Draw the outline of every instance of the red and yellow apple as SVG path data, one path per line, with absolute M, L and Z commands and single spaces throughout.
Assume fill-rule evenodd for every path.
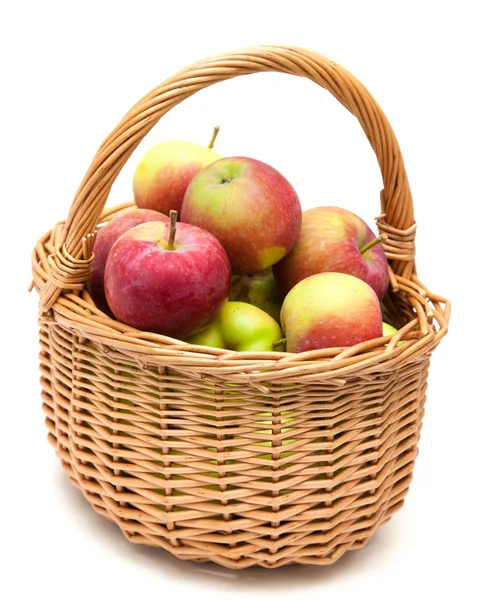
M 354 276 L 342 273 L 329 272 L 313 275 L 302 280 L 293 287 L 284 300 L 281 312 L 281 323 L 286 339 L 286 351 L 291 352 L 300 352 L 317 349 L 351 346 L 372 339 L 382 337 L 382 315 L 379 300 L 375 291 L 364 281 Z
M 105 270 L 105 293 L 110 308 L 117 319 L 133 327 L 180 339 L 193 335 L 205 328 L 217 317 L 228 297 L 231 283 L 231 268 L 225 251 L 217 239 L 208 232 L 197 227 L 183 223 L 178 223 L 172 218 L 170 223 L 152 222 L 139 225 L 123 234 L 115 243 L 109 253 Z
M 138 207 L 153 209 L 168 214 L 170 210 L 176 210 L 180 215 L 184 194 L 191 180 L 203 167 L 221 158 L 212 148 L 215 135 L 207 148 L 191 142 L 178 140 L 166 140 L 154 146 L 143 155 L 136 168 L 133 179 L 133 190 L 135 202 Z
M 350 211 L 337 207 L 326 206 L 314 208 L 304 211 L 301 230 L 298 239 L 291 252 L 273 267 L 274 274 L 278 288 L 283 298 L 300 281 L 311 275 L 324 272 L 341 272 L 360 278 L 372 287 L 381 301 L 388 290 L 389 280 L 387 259 L 380 243 L 370 244 L 374 241 L 380 241 L 362 219 Z
M 240 351 L 254 351 L 258 352 L 269 351 L 282 351 L 282 344 L 273 345 L 273 343 L 283 339 L 283 333 L 278 323 L 267 313 L 254 305 L 242 302 L 228 301 L 223 307 L 217 319 L 208 327 L 194 336 L 187 338 L 188 343 Z
M 263 270 L 277 262 L 290 251 L 297 239 L 301 226 L 301 208 L 299 199 L 294 189 L 284 176 L 271 166 L 256 159 L 245 157 L 229 157 L 218 160 L 202 169 L 192 180 L 186 191 L 182 206 L 181 217 L 183 221 L 206 229 L 216 236 L 225 248 L 231 263 L 233 274 L 250 274 Z
M 89 291 L 97 307 L 105 313 L 110 314 L 110 310 L 106 300 L 104 288 L 104 276 L 106 261 L 109 253 L 116 240 L 124 233 L 130 229 L 142 223 L 152 221 L 168 221 L 168 217 L 157 211 L 132 207 L 121 211 L 107 223 L 98 230 L 93 247 L 94 259 L 91 276 L 88 286 Z

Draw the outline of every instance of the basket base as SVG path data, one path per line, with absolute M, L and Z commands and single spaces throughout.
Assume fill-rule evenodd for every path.
M 377 528 L 390 520 L 392 515 L 401 508 L 408 491 L 412 473 L 406 479 L 407 485 L 402 484 L 401 489 L 392 502 L 385 503 L 383 509 L 367 521 L 367 526 L 359 530 L 353 528 L 344 534 L 342 541 L 339 545 L 336 538 L 332 552 L 327 544 L 319 544 L 315 546 L 308 542 L 307 554 L 303 553 L 305 546 L 289 546 L 285 548 L 268 548 L 252 543 L 235 547 L 213 543 L 182 541 L 174 544 L 159 536 L 145 536 L 129 530 L 127 520 L 115 518 L 96 493 L 90 493 L 83 481 L 81 486 L 75 477 L 75 473 L 70 463 L 68 451 L 59 447 L 55 436 L 50 433 L 47 440 L 54 447 L 71 484 L 80 490 L 95 512 L 110 521 L 117 524 L 125 537 L 130 543 L 151 547 L 162 548 L 179 559 L 200 564 L 213 563 L 229 569 L 238 570 L 256 566 L 270 569 L 290 565 L 312 565 L 325 566 L 334 564 L 348 551 L 361 549 L 369 542 Z
M 348 551 L 360 549 L 367 545 L 376 529 L 390 520 L 393 513 L 398 511 L 402 506 L 405 500 L 402 500 L 389 510 L 364 539 L 337 548 L 334 553 L 327 557 L 321 555 L 317 556 L 312 555 L 307 557 L 283 556 L 279 552 L 268 557 L 267 559 L 258 561 L 257 558 L 242 557 L 237 559 L 224 555 L 215 554 L 207 558 L 195 558 L 191 556 L 190 551 L 187 547 L 178 548 L 170 545 L 150 544 L 146 542 L 138 536 L 125 536 L 130 542 L 153 547 L 161 547 L 169 552 L 177 558 L 200 564 L 213 563 L 232 570 L 239 570 L 252 567 L 260 567 L 272 569 L 284 566 L 303 565 L 329 566 L 335 563 L 345 555 Z M 105 513 L 95 508 L 96 512 L 105 516 Z

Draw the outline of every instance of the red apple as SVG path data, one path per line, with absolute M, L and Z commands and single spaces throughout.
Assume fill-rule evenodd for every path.
M 107 223 L 98 230 L 95 240 L 93 250 L 95 257 L 92 269 L 91 278 L 89 282 L 89 291 L 97 307 L 105 313 L 111 314 L 106 300 L 104 288 L 104 276 L 106 260 L 111 249 L 116 240 L 124 233 L 133 227 L 142 223 L 152 221 L 168 221 L 168 217 L 157 211 L 133 207 L 121 211 Z
M 345 347 L 383 336 L 381 307 L 376 293 L 369 285 L 359 278 L 341 273 L 330 272 L 313 275 L 302 280 L 292 288 L 284 300 L 281 312 L 281 325 L 286 338 L 286 351 L 296 352 L 335 347 Z
M 206 230 L 184 223 L 176 224 L 173 218 L 171 223 L 157 222 L 144 223 L 126 232 L 115 242 L 108 256 L 105 272 L 105 290 L 108 303 L 113 313 L 118 320 L 136 328 L 180 339 L 196 334 L 211 323 L 218 315 L 227 299 L 231 283 L 231 268 L 225 251 L 217 239 Z
M 299 234 L 301 223 L 301 208 L 299 199 L 291 184 L 274 168 L 263 162 L 248 157 L 231 157 L 218 160 L 202 169 L 192 180 L 186 191 L 182 206 L 181 220 L 206 229 L 216 236 L 225 248 L 230 260 L 234 274 L 251 274 L 265 269 L 283 258 L 291 249 Z
M 203 147 L 194 143 L 178 140 L 169 140 L 159 143 L 144 154 L 136 168 L 133 179 L 133 189 L 135 202 L 139 207 L 153 209 L 168 214 L 170 210 L 176 210 L 180 215 L 184 194 L 191 180 L 203 167 L 222 157 L 212 150 L 213 144 L 219 128 L 215 128 L 215 132 L 208 147 Z
M 337 207 L 326 206 L 314 208 L 304 211 L 301 230 L 297 241 L 291 252 L 273 267 L 274 276 L 280 292 L 283 297 L 300 281 L 311 275 L 324 272 L 340 272 L 356 276 L 370 285 L 376 292 L 380 301 L 385 297 L 389 283 L 387 260 L 380 242 L 369 248 L 364 248 L 374 240 L 380 241 L 362 219 L 350 211 Z

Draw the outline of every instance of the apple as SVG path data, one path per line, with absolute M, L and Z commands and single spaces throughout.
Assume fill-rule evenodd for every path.
M 108 305 L 118 320 L 138 329 L 149 331 L 180 339 L 193 335 L 208 326 L 217 316 L 228 297 L 231 283 L 231 268 L 225 251 L 217 239 L 208 232 L 195 226 L 183 223 L 176 224 L 177 213 L 171 210 L 169 223 L 159 221 L 141 224 L 124 233 L 113 245 L 107 259 L 105 271 L 105 291 Z
M 281 344 L 273 344 L 283 339 L 283 333 L 278 323 L 266 312 L 251 304 L 242 302 L 228 301 L 223 307 L 218 317 L 210 326 L 194 336 L 187 338 L 188 343 L 209 346 L 237 351 L 254 351 L 258 352 L 269 351 L 281 351 Z
M 115 241 L 124 233 L 133 227 L 142 223 L 152 221 L 168 221 L 168 217 L 157 211 L 132 207 L 123 210 L 119 212 L 108 222 L 98 230 L 93 247 L 94 259 L 91 276 L 88 286 L 89 292 L 97 307 L 107 314 L 111 314 L 106 300 L 104 288 L 104 278 L 105 266 L 108 255 Z
M 230 260 L 234 274 L 251 274 L 265 269 L 283 258 L 292 248 L 300 232 L 302 212 L 299 199 L 294 189 L 284 176 L 271 166 L 256 159 L 245 157 L 227 157 L 216 161 L 202 169 L 192 180 L 186 191 L 182 206 L 182 221 L 204 228 L 216 236 L 225 248 Z
M 293 287 L 284 300 L 281 312 L 281 323 L 286 339 L 286 348 L 288 352 L 300 352 L 317 349 L 349 346 L 382 336 L 382 317 L 380 304 L 376 293 L 371 286 L 355 276 L 334 272 L 328 272 L 313 275 L 302 280 Z
M 184 194 L 191 180 L 203 167 L 221 158 L 212 148 L 219 128 L 216 127 L 211 141 L 207 148 L 191 142 L 178 140 L 166 140 L 156 145 L 146 152 L 140 160 L 135 170 L 133 178 L 133 186 L 134 200 L 138 207 L 153 209 L 168 214 L 170 210 L 176 210 L 180 215 Z
M 384 322 L 382 324 L 382 328 L 383 336 L 385 336 L 394 335 L 398 330 L 393 326 L 388 323 Z
M 281 302 L 271 267 L 266 268 L 268 269 L 249 275 L 237 275 L 233 276 L 229 299 L 232 301 L 239 301 L 252 304 L 265 311 L 279 323 L 280 319 Z
M 382 322 L 382 335 L 385 336 L 393 336 L 398 331 L 395 327 L 390 324 L 386 322 Z M 402 340 L 397 343 L 398 346 L 404 343 L 405 340 Z
M 324 272 L 340 272 L 356 276 L 370 285 L 376 292 L 379 299 L 383 299 L 388 289 L 389 279 L 387 258 L 380 243 L 387 236 L 377 237 L 363 220 L 352 212 L 338 207 L 326 206 L 314 208 L 304 211 L 301 230 L 297 241 L 291 252 L 273 267 L 274 274 L 278 288 L 283 298 L 300 281 L 311 275 Z
M 220 319 L 217 317 L 210 325 L 198 333 L 186 339 L 187 342 L 195 345 L 199 345 L 217 348 L 226 348 L 226 344 L 224 340 L 222 326 Z

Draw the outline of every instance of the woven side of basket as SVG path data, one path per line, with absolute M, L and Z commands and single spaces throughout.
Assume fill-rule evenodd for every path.
M 34 284 L 40 295 L 41 384 L 49 437 L 72 483 L 79 488 L 95 510 L 116 523 L 131 542 L 162 547 L 182 559 L 216 562 L 234 569 L 257 565 L 271 568 L 290 563 L 331 564 L 348 550 L 361 547 L 404 501 L 411 480 L 424 409 L 430 355 L 446 332 L 450 308 L 448 300 L 430 292 L 417 276 L 414 261 L 415 228 L 409 188 L 397 142 L 381 111 L 361 84 L 339 66 L 315 53 L 295 48 L 261 47 L 209 59 L 185 69 L 141 100 L 100 148 L 75 198 L 69 216 L 39 240 L 32 255 Z M 390 262 L 391 285 L 383 306 L 385 318 L 400 328 L 397 334 L 347 348 L 336 348 L 300 353 L 240 353 L 192 345 L 159 335 L 138 331 L 111 319 L 96 309 L 85 287 L 92 259 L 91 248 L 98 222 L 110 219 L 124 206 L 102 211 L 110 186 L 134 147 L 164 112 L 201 87 L 232 76 L 263 70 L 277 70 L 311 77 L 356 114 L 376 152 L 385 183 L 378 226 L 389 234 L 386 252 Z
M 73 484 L 80 488 L 96 511 L 118 524 L 131 542 L 163 547 L 183 559 L 216 562 L 235 569 L 256 564 L 274 568 L 288 562 L 326 564 L 336 561 L 346 550 L 362 547 L 379 525 L 401 506 L 411 480 L 425 398 L 428 358 L 411 362 L 389 372 L 370 372 L 367 377 L 350 377 L 342 386 L 335 382 L 272 382 L 264 396 L 251 384 L 233 385 L 221 378 L 209 377 L 207 381 L 174 368 L 142 369 L 126 354 L 115 352 L 113 357 L 98 345 L 57 327 L 41 332 L 45 346 L 43 399 L 51 439 Z

